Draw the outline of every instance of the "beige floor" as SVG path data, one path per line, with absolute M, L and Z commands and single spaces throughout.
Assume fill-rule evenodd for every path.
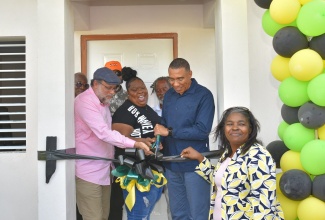
M 167 214 L 167 210 L 166 199 L 164 194 L 163 193 L 160 199 L 157 204 L 156 204 L 154 209 L 151 215 L 150 220 L 166 220 L 168 219 Z M 127 216 L 124 210 L 123 216 L 123 220 L 127 220 Z

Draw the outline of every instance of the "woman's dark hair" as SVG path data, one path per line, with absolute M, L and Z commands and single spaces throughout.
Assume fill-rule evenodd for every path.
M 122 78 L 125 82 L 126 80 L 126 89 L 128 90 L 130 86 L 130 83 L 136 80 L 139 80 L 143 82 L 143 80 L 141 78 L 137 77 L 137 71 L 129 67 L 123 67 L 122 70 Z
M 222 148 L 224 152 L 227 148 L 228 150 L 228 154 L 224 156 L 228 157 L 232 154 L 232 150 L 229 142 L 226 137 L 225 132 L 225 124 L 227 119 L 230 114 L 235 112 L 241 114 L 245 117 L 246 117 L 249 123 L 249 126 L 251 130 L 247 141 L 242 148 L 242 154 L 245 154 L 252 145 L 256 143 L 262 144 L 262 142 L 257 139 L 257 135 L 260 129 L 260 125 L 258 121 L 251 112 L 250 110 L 244 107 L 232 107 L 224 111 L 219 122 L 214 131 L 214 141 L 219 140 L 221 147 Z

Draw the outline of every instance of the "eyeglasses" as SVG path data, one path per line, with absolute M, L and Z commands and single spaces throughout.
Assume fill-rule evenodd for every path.
M 179 83 L 182 83 L 184 81 L 185 77 L 180 77 L 175 79 L 173 78 L 168 78 L 168 79 L 171 84 L 175 83 L 175 81 Z
M 77 88 L 79 88 L 84 87 L 82 88 L 88 89 L 89 88 L 89 84 L 88 83 L 84 84 L 79 81 L 75 84 L 76 89 Z
M 98 81 L 99 83 L 100 84 L 105 87 L 108 91 L 114 91 L 116 93 L 120 91 L 122 87 L 121 85 L 117 85 L 116 87 L 109 87 L 105 85 L 100 81 Z

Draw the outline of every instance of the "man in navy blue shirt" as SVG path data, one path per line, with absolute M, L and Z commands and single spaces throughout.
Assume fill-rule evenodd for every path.
M 156 125 L 154 130 L 156 135 L 164 136 L 163 144 L 165 156 L 172 156 L 179 155 L 186 147 L 191 146 L 199 152 L 205 152 L 209 151 L 209 135 L 211 131 L 214 115 L 215 107 L 212 93 L 206 88 L 198 84 L 196 80 L 192 77 L 192 72 L 189 64 L 185 59 L 179 58 L 175 58 L 168 67 L 169 81 L 172 86 L 172 88 L 166 92 L 162 112 L 162 125 Z M 165 162 L 166 171 L 165 175 L 168 181 L 168 187 L 170 202 L 170 207 L 173 220 L 188 220 L 192 219 L 197 220 L 208 220 L 210 203 L 210 184 L 194 172 L 195 168 L 198 164 L 197 160 L 188 162 Z

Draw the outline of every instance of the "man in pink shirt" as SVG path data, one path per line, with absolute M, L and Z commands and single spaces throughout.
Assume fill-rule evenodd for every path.
M 132 140 L 111 129 L 111 114 L 108 106 L 110 100 L 121 87 L 120 85 L 121 81 L 112 70 L 105 67 L 96 70 L 93 77 L 90 88 L 76 97 L 74 104 L 75 126 L 75 137 L 76 153 L 78 154 L 102 157 L 114 159 L 114 145 L 123 148 L 139 148 L 144 150 L 146 154 L 150 154 L 150 149 L 145 143 Z M 110 189 L 111 180 L 110 175 L 113 165 L 110 161 L 98 160 L 90 160 L 82 159 L 76 161 L 76 196 L 78 208 L 84 220 L 107 220 L 109 213 Z

